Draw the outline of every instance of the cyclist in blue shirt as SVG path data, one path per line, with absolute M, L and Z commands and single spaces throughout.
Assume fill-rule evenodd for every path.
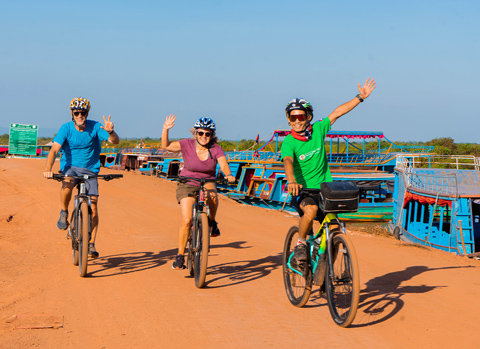
M 98 174 L 100 169 L 100 161 L 101 141 L 107 141 L 113 144 L 119 144 L 119 138 L 114 129 L 110 114 L 108 120 L 103 116 L 105 126 L 101 126 L 99 122 L 87 119 L 91 105 L 88 99 L 80 97 L 72 99 L 70 105 L 72 121 L 62 125 L 59 131 L 53 140 L 53 144 L 48 156 L 44 174 L 44 178 L 52 178 L 52 168 L 59 151 L 63 150 L 63 155 L 60 162 L 60 169 L 63 175 L 68 175 L 81 176 L 87 174 Z M 93 258 L 98 258 L 99 254 L 96 250 L 94 242 L 95 242 L 98 226 L 98 213 L 97 209 L 98 197 L 98 180 L 95 178 L 88 181 L 86 187 L 88 195 L 92 195 L 91 205 L 92 209 L 92 237 L 89 246 L 89 255 Z M 68 208 L 74 186 L 76 181 L 65 179 L 62 183 L 60 199 L 61 207 L 60 217 L 57 223 L 57 227 L 62 230 L 68 229 Z

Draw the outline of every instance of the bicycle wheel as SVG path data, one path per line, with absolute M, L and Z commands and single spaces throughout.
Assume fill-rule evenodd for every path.
M 283 274 L 285 287 L 288 298 L 292 304 L 298 307 L 301 307 L 305 305 L 310 297 L 312 285 L 311 269 L 309 263 L 305 262 L 298 264 L 291 258 L 291 266 L 304 273 L 301 275 L 291 269 L 287 264 L 292 254 L 298 239 L 298 227 L 292 226 L 288 232 L 285 241 L 283 255 Z
M 87 201 L 82 201 L 79 205 L 79 211 L 77 217 L 79 230 L 77 233 L 79 237 L 78 246 L 79 244 L 79 272 L 81 277 L 85 277 L 87 273 L 88 256 L 89 244 L 89 215 L 88 213 L 89 209 Z
M 207 214 L 205 212 L 201 212 L 197 215 L 196 224 L 195 242 L 194 263 L 194 273 L 195 283 L 196 287 L 201 288 L 204 286 L 205 282 L 208 263 L 209 239 L 209 227 Z
M 72 213 L 71 223 L 69 227 L 69 236 L 71 240 L 72 246 L 72 261 L 74 266 L 78 266 L 79 262 L 78 244 L 78 240 L 76 235 L 76 231 L 79 231 L 76 226 L 77 222 L 78 221 L 74 218 L 76 217 L 76 212 L 74 211 L 73 215 Z
M 190 231 L 186 246 L 186 251 L 185 249 L 187 261 L 187 269 L 190 275 L 190 276 L 194 276 L 194 266 L 193 268 L 194 262 L 194 255 L 192 246 L 193 226 L 191 230 L 192 231 Z
M 326 284 L 326 293 L 329 309 L 334 322 L 341 327 L 348 327 L 354 320 L 358 306 L 360 289 L 360 280 L 358 263 L 355 251 L 352 243 L 348 236 L 344 234 L 340 234 L 337 227 L 332 234 L 332 259 L 333 271 L 327 262 L 327 268 L 325 284 Z

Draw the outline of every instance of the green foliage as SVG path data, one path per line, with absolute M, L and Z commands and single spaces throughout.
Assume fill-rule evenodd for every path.
M 0 145 L 8 145 L 9 143 L 9 135 L 7 134 L 2 134 L 4 135 L 0 135 Z

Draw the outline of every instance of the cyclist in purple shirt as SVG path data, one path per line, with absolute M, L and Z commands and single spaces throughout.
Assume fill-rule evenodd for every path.
M 169 115 L 164 124 L 162 134 L 162 148 L 166 150 L 176 152 L 181 151 L 183 159 L 184 165 L 180 175 L 187 177 L 211 179 L 215 178 L 217 162 L 226 179 L 231 183 L 235 182 L 235 177 L 233 177 L 223 150 L 217 143 L 218 140 L 215 134 L 216 127 L 213 121 L 209 118 L 200 118 L 195 124 L 192 130 L 193 138 L 170 142 L 168 138 L 169 130 L 175 125 L 176 115 Z M 182 220 L 179 232 L 179 239 L 178 252 L 172 266 L 173 269 L 184 269 L 184 257 L 185 247 L 192 224 L 192 209 L 199 191 L 199 183 L 193 182 L 177 184 L 176 198 L 181 207 Z M 216 187 L 214 182 L 205 183 L 208 193 L 206 200 L 210 208 L 210 219 L 212 227 L 211 237 L 215 237 L 221 235 L 215 218 L 218 207 L 218 201 Z

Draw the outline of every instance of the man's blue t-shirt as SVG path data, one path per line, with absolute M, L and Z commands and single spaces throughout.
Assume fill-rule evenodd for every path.
M 62 146 L 63 154 L 60 164 L 61 171 L 66 167 L 75 167 L 86 168 L 97 174 L 100 169 L 100 161 L 101 141 L 108 140 L 109 136 L 108 132 L 102 129 L 99 122 L 91 120 L 86 120 L 86 126 L 83 132 L 76 129 L 73 121 L 63 124 L 55 137 L 52 141 Z

